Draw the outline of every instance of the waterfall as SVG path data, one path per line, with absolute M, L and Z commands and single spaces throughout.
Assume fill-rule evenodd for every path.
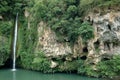
M 16 15 L 15 27 L 14 32 L 14 36 L 13 49 L 13 66 L 12 71 L 15 71 L 16 69 L 16 48 L 17 40 L 17 36 L 18 24 L 18 12 Z

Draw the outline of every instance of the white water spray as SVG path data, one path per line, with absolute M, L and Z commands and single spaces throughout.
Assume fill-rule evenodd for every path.
M 18 12 L 16 16 L 15 27 L 14 32 L 14 36 L 13 49 L 13 66 L 12 71 L 15 71 L 16 69 L 16 48 L 17 40 L 17 36 L 18 24 Z

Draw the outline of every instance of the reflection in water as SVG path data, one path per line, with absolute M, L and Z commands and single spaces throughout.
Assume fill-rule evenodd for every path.
M 13 79 L 11 80 L 16 80 L 16 71 L 13 71 Z
M 63 73 L 49 74 L 45 74 L 38 72 L 33 71 L 23 70 L 18 69 L 15 71 L 8 70 L 4 69 L 6 70 L 0 70 L 0 80 L 101 80 L 97 78 L 90 78 L 78 75 L 74 74 L 67 74 Z

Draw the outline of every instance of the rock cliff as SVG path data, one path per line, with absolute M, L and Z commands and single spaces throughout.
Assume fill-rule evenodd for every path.
M 120 43 L 120 12 L 115 12 L 111 11 L 104 14 L 98 13 L 89 13 L 89 14 L 86 18 L 86 20 L 90 21 L 94 28 L 94 35 L 95 35 L 94 39 L 90 40 L 88 43 L 88 57 L 92 59 L 93 56 L 96 57 L 96 61 L 98 61 L 102 59 L 109 59 L 112 55 L 119 54 L 120 50 L 119 41 Z
M 58 43 L 57 38 L 54 32 L 49 27 L 48 28 L 46 23 L 42 22 L 39 23 L 38 32 L 39 36 L 36 49 L 37 51 L 41 50 L 45 52 L 47 57 L 56 58 L 60 57 L 64 58 L 63 57 L 67 60 L 72 60 L 74 58 L 80 57 L 85 59 L 87 62 L 95 64 L 101 60 L 102 59 L 109 59 L 112 55 L 117 54 L 120 52 L 120 48 L 119 44 L 120 40 L 120 12 L 111 12 L 113 11 L 104 14 L 98 13 L 89 13 L 85 18 L 85 20 L 89 21 L 93 26 L 94 28 L 94 33 L 95 37 L 87 42 L 87 45 L 86 45 L 82 43 L 82 39 L 80 36 L 77 42 L 71 47 L 69 44 L 69 42 L 63 42 L 65 43 L 59 42 Z

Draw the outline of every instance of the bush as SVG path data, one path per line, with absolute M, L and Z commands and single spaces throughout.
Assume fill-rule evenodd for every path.
M 109 60 L 99 62 L 97 65 L 93 65 L 96 66 L 96 70 L 95 71 L 92 64 L 85 64 L 83 61 L 79 60 L 80 67 L 79 65 L 78 69 L 78 73 L 82 75 L 84 75 L 96 77 L 110 77 L 119 76 L 120 75 L 119 70 L 120 72 L 120 56 L 119 55 L 113 56 L 113 58 Z
M 43 21 L 47 22 L 48 26 L 55 31 L 56 34 L 58 38 L 58 41 L 63 42 L 67 41 L 71 43 L 73 43 L 77 41 L 78 37 L 79 36 L 80 36 L 86 41 L 92 38 L 93 36 L 93 29 L 91 25 L 87 22 L 82 23 L 81 17 L 78 12 L 79 12 L 78 10 L 79 6 L 77 5 L 80 5 L 79 0 L 73 0 L 67 1 L 69 0 L 64 0 L 58 1 L 60 0 L 56 0 L 52 1 L 38 1 L 34 2 L 37 3 L 33 6 L 32 11 L 33 13 L 34 11 L 34 15 L 33 15 L 35 23 L 38 22 Z
M 30 69 L 39 71 L 47 73 L 45 72 L 49 72 L 50 68 L 50 62 L 45 56 L 43 52 L 35 53 L 33 54 L 25 52 L 22 52 L 19 54 L 20 58 L 20 62 L 19 60 L 20 63 L 18 64 L 22 65 L 20 66 L 26 69 Z
M 120 72 L 120 56 L 119 55 L 115 55 L 114 57 L 113 55 L 113 58 L 109 60 L 103 61 L 100 62 L 97 66 L 99 75 L 103 77 L 110 77 L 120 75 L 119 70 Z
M 77 15 L 77 11 L 78 11 L 76 6 L 74 5 L 72 5 L 68 7 L 67 12 L 70 18 L 71 17 L 75 17 L 76 13 Z
M 53 8 L 53 12 L 55 16 L 56 15 L 57 16 L 62 14 L 62 10 L 58 7 L 57 6 Z
M 89 40 L 94 37 L 94 30 L 92 26 L 89 24 L 91 23 L 85 22 L 83 24 L 82 22 L 80 29 L 79 27 L 79 32 L 83 40 L 85 41 Z
M 120 2 L 120 0 L 80 0 L 79 11 L 80 15 L 85 15 L 83 16 L 87 15 L 88 12 L 94 10 L 96 8 L 100 8 L 102 10 L 104 10 L 102 9 L 106 7 L 107 8 L 111 7 L 118 6 Z
M 6 37 L 10 37 L 11 29 L 13 25 L 12 22 L 8 21 L 0 21 L 0 33 L 1 35 Z
M 70 72 L 77 71 L 77 69 L 79 65 L 77 60 L 73 60 L 75 61 L 69 61 L 61 62 L 60 66 L 57 68 L 59 68 L 58 71 L 65 72 Z
M 16 15 L 17 12 L 21 14 L 19 15 L 24 15 L 22 14 L 24 10 L 24 9 L 27 4 L 28 1 L 26 0 L 13 0 L 11 1 L 7 0 L 3 0 L 5 1 L 0 1 L 0 6 L 1 6 L 0 10 L 0 14 L 5 17 L 3 18 L 8 20 L 12 18 Z M 7 16 L 6 17 L 6 15 L 7 15 Z
M 84 75 L 85 73 L 85 68 L 84 70 L 85 65 L 84 67 L 84 61 L 80 59 L 78 61 L 79 66 L 80 65 L 77 70 L 78 74 L 80 74 Z
M 89 64 L 87 64 L 82 60 L 78 60 L 80 67 L 79 65 L 77 72 L 78 70 L 78 74 L 83 75 L 91 76 L 94 77 L 98 77 L 100 75 L 93 69 L 93 65 Z
M 21 65 L 19 66 L 22 67 L 26 69 L 31 69 L 32 68 L 32 64 L 34 56 L 33 54 L 30 54 L 26 52 L 21 52 L 20 54 L 19 52 L 20 60 L 17 62 Z
M 3 46 L 5 47 L 0 47 L 0 66 L 5 64 L 3 63 L 8 59 L 9 55 L 9 50 L 7 46 Z
M 71 0 L 69 5 L 67 5 L 67 2 L 63 0 L 59 1 L 60 0 L 55 0 L 51 1 L 46 1 L 44 4 L 44 1 L 39 2 L 39 0 L 36 4 L 40 3 L 37 6 L 35 5 L 33 8 L 32 12 L 35 12 L 34 19 L 35 17 L 36 22 L 44 21 L 47 22 L 49 27 L 54 30 L 59 40 L 65 42 L 63 41 L 67 41 L 65 39 L 69 39 L 68 41 L 73 42 L 73 43 L 77 40 L 78 34 L 74 33 L 77 31 L 74 31 L 78 29 L 75 29 L 81 26 L 79 25 L 81 22 L 80 20 L 76 22 L 76 20 L 75 19 L 79 16 L 77 15 L 78 11 L 78 7 L 75 5 L 76 1 L 77 0 Z M 45 14 L 40 14 L 43 13 Z M 61 38 L 63 39 L 60 39 Z
M 32 65 L 32 69 L 35 70 L 45 72 L 43 73 L 49 72 L 50 68 L 50 61 L 45 57 L 43 52 L 38 52 L 40 53 L 36 53 L 36 55 L 33 60 Z
M 9 48 L 6 38 L 2 37 L 0 37 L 0 45 L 1 43 L 0 48 L 0 66 L 5 64 L 3 63 L 8 59 L 9 55 Z M 1 41 L 1 39 L 2 39 L 2 40 Z

